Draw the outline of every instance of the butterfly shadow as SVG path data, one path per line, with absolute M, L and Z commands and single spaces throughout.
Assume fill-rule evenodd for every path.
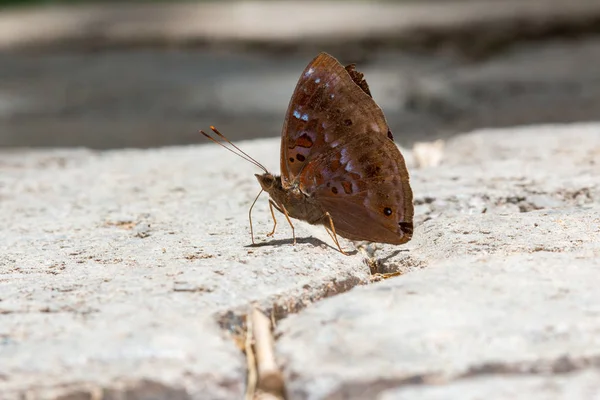
M 245 247 L 250 248 L 254 248 L 270 246 L 293 245 L 294 242 L 292 238 L 286 239 L 276 239 L 265 242 L 258 243 L 246 245 Z M 300 238 L 296 238 L 296 244 L 309 244 L 315 247 L 320 247 L 324 245 L 334 250 L 339 252 L 339 249 L 317 238 L 311 237 L 304 237 Z M 352 251 L 345 252 L 349 255 L 353 255 L 357 253 L 357 249 Z
M 401 253 L 405 252 L 409 252 L 409 250 L 407 249 L 400 249 L 394 251 L 385 257 L 378 259 L 378 262 L 382 263 L 386 263 L 387 262 L 391 259 L 397 256 Z

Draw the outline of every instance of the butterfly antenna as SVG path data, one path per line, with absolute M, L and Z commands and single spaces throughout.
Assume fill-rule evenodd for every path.
M 200 133 L 210 140 L 236 155 L 253 164 L 262 169 L 263 169 L 263 166 L 258 163 L 257 161 L 252 158 L 239 153 L 235 151 L 223 143 L 223 142 L 216 139 L 200 129 Z
M 215 128 L 217 127 L 211 126 L 210 125 L 211 130 L 215 133 L 222 139 L 229 144 L 238 151 L 249 159 L 253 161 L 257 166 L 266 172 L 267 172 L 267 169 L 260 163 L 241 149 L 228 139 Z
M 264 171 L 268 172 L 266 168 L 256 160 L 240 149 L 222 134 L 213 126 L 211 126 L 211 130 L 217 134 L 222 140 L 218 140 L 213 137 L 200 129 L 200 133 L 210 140 L 226 149 L 236 155 L 253 164 Z M 233 149 L 226 145 L 226 143 L 233 147 Z

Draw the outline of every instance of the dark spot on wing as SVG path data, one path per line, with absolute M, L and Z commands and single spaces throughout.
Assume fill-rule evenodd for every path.
M 336 188 L 335 186 L 331 188 L 332 193 L 337 194 L 338 194 L 338 191 L 337 186 Z
M 351 119 L 345 119 L 344 122 L 345 126 L 351 126 L 353 123 Z
M 296 157 L 297 160 L 301 162 L 304 162 L 306 158 L 301 154 L 297 154 Z

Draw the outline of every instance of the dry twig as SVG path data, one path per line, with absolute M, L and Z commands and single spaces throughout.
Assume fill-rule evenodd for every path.
M 257 378 L 256 361 L 254 353 L 252 344 L 253 338 L 253 318 L 249 312 L 246 318 L 246 331 L 245 350 L 247 362 L 248 372 L 247 383 L 247 387 L 245 399 L 248 400 L 253 400 L 255 396 L 256 387 L 257 383 Z
M 255 346 L 258 374 L 258 382 L 257 387 L 266 393 L 283 398 L 284 386 L 283 377 L 275 361 L 274 348 L 274 341 L 271 329 L 271 322 L 267 316 L 255 308 L 252 312 L 252 323 L 254 328 Z

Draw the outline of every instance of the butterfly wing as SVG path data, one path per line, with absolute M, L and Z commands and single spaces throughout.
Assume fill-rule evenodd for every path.
M 413 216 L 414 212 L 408 174 L 403 157 L 394 143 L 385 136 L 373 132 L 366 135 L 347 136 L 328 156 L 319 158 L 308 164 L 301 173 L 299 180 L 299 186 L 302 191 L 311 195 L 322 208 L 331 215 L 336 231 L 340 236 L 355 240 L 365 240 L 384 243 L 401 244 L 411 240 L 413 229 Z
M 322 157 L 338 144 L 338 140 L 350 134 L 374 134 L 392 137 L 382 111 L 371 97 L 368 87 L 361 73 L 355 70 L 353 64 L 345 68 L 335 59 L 324 52 L 311 61 L 301 75 L 289 104 L 282 132 L 281 149 L 281 162 L 282 184 L 289 188 L 306 165 L 317 158 Z
M 413 206 L 408 174 L 403 157 L 396 146 L 382 111 L 371 97 L 368 86 L 361 73 L 351 65 L 345 68 L 329 55 L 321 53 L 306 68 L 302 74 L 291 99 L 283 129 L 281 148 L 282 183 L 288 187 L 296 185 L 325 211 L 331 215 L 337 234 L 350 239 L 399 244 L 407 242 L 412 237 L 413 223 Z

